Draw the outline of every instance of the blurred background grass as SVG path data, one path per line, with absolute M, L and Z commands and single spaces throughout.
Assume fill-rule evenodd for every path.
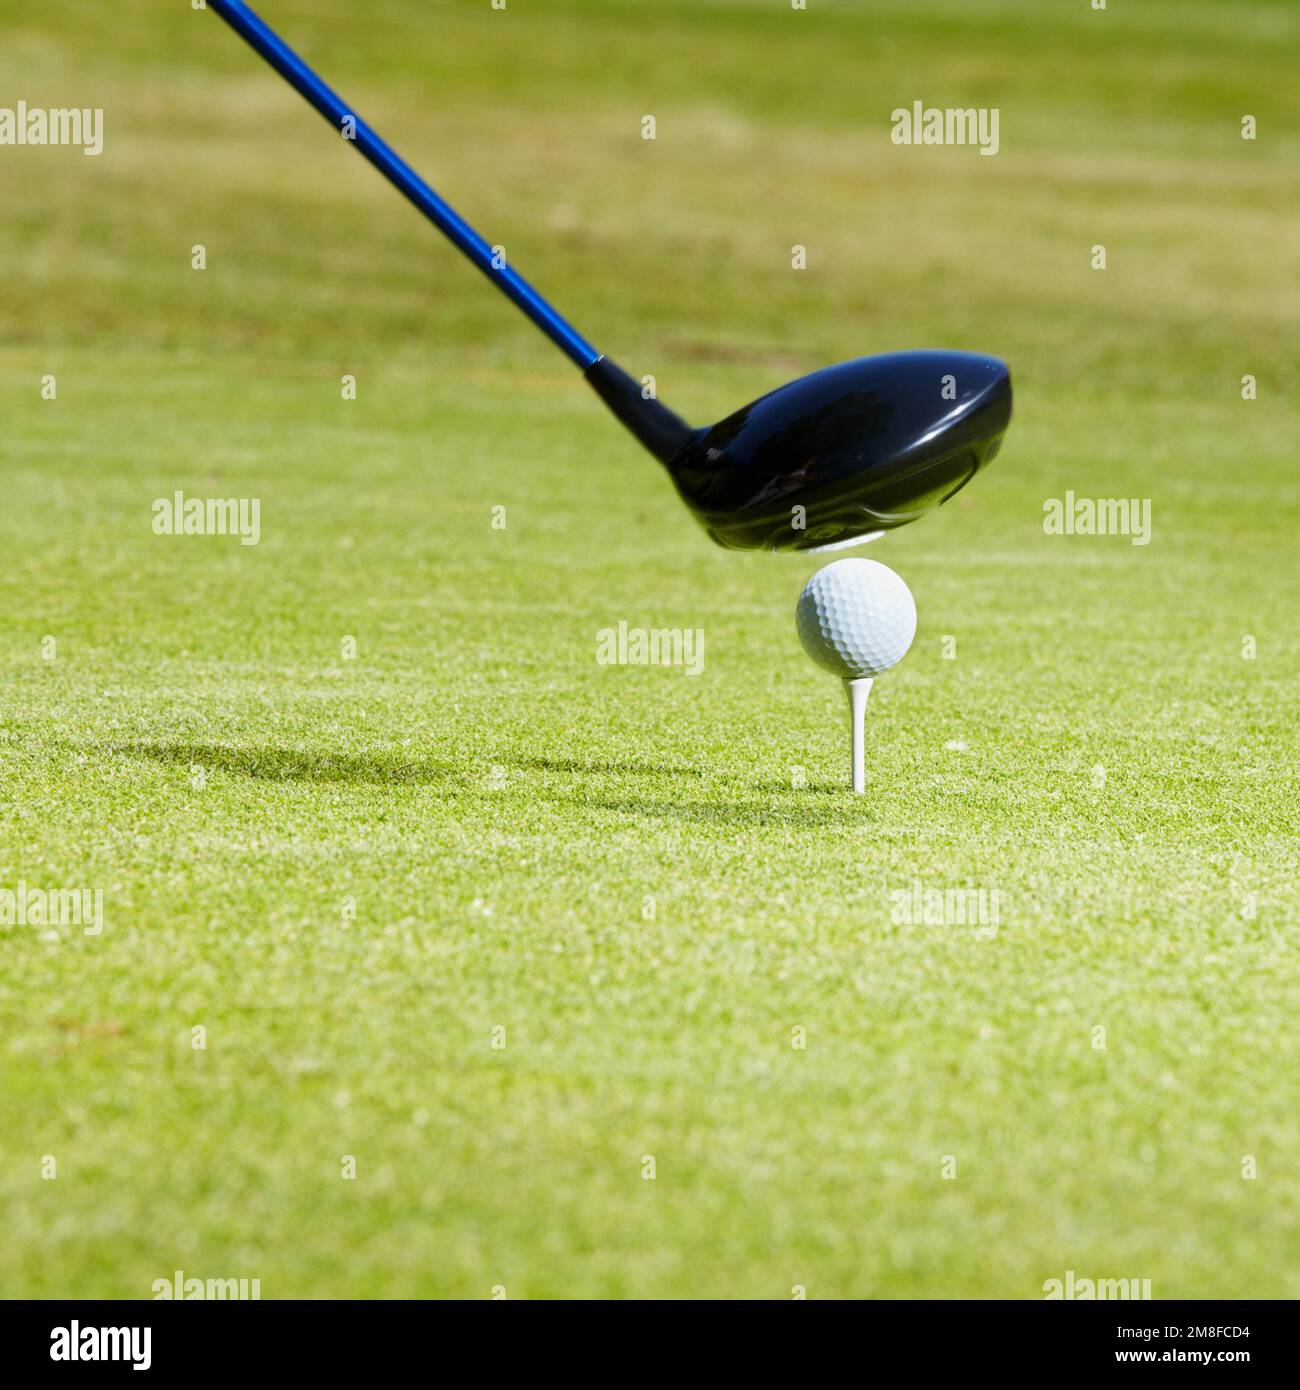
M 1007 352 L 1031 380 L 1105 371 L 1105 384 L 1202 392 L 1244 352 L 1285 360 L 1297 310 L 1294 169 L 1300 156 L 1294 13 L 1284 4 L 1165 3 L 1093 13 L 1086 5 L 822 4 L 803 14 L 763 3 L 489 5 L 390 1 L 366 8 L 285 1 L 271 15 L 349 100 L 601 345 L 685 391 L 703 390 L 696 363 L 758 362 L 760 378 L 779 384 L 786 363 L 953 339 Z M 232 34 L 182 5 L 119 4 L 108 43 L 100 6 L 77 0 L 48 15 L 13 5 L 5 16 L 6 86 L 36 105 L 76 100 L 108 110 L 109 155 L 80 165 L 42 150 L 6 150 L 6 174 L 15 180 L 5 250 L 11 264 L 6 340 L 64 347 L 73 329 L 130 347 L 317 357 L 552 363 L 545 344 L 482 286 L 346 145 L 313 126 L 299 98 L 255 63 Z M 1002 153 L 891 146 L 889 111 L 916 101 L 1000 106 Z M 176 273 L 180 233 L 209 247 L 207 277 Z M 809 246 L 810 274 L 789 273 L 789 246 Z M 1088 268 L 1093 241 L 1112 248 L 1104 277 Z M 1242 142 L 1238 124 L 1246 111 L 1259 117 L 1261 140 Z M 645 113 L 658 117 L 657 141 L 639 138 Z

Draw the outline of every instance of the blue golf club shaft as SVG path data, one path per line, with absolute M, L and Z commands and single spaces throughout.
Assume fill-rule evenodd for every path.
M 510 264 L 493 265 L 493 248 L 296 55 L 243 0 L 208 0 L 208 5 L 303 96 L 341 134 L 347 129 L 360 153 L 403 194 L 509 298 L 584 372 L 602 357 Z M 355 122 L 355 133 L 344 122 Z

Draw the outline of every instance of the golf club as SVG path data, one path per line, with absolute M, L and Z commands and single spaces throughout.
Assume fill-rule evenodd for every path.
M 337 129 L 575 363 L 607 406 L 653 456 L 665 465 L 683 499 L 712 538 L 729 549 L 812 550 L 851 545 L 914 520 L 953 495 L 996 455 L 1011 418 L 1011 384 L 1007 365 L 990 355 L 945 351 L 902 352 L 859 358 L 811 373 L 770 392 L 710 427 L 693 429 L 581 336 L 510 265 L 495 262 L 492 248 L 299 58 L 242 0 L 207 0 L 211 7 Z

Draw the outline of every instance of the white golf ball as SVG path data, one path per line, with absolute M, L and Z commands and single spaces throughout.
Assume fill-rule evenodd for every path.
M 811 577 L 797 602 L 796 617 L 798 635 L 809 656 L 822 667 L 846 679 L 872 677 L 896 665 L 908 651 L 915 635 L 917 616 L 914 599 L 905 581 L 885 564 L 861 558 L 847 558 L 829 564 Z

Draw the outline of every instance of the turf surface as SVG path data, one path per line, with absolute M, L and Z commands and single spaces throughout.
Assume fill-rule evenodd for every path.
M 1012 362 L 1018 412 L 1001 459 L 951 506 L 871 549 L 912 584 L 921 617 L 915 649 L 871 697 L 868 797 L 847 795 L 842 694 L 796 647 L 792 605 L 818 560 L 717 552 L 564 361 L 211 15 L 134 0 L 39 9 L 0 0 L 0 104 L 104 106 L 106 152 L 0 148 L 3 683 L 0 701 L 0 887 L 102 888 L 106 927 L 0 926 L 0 1294 L 143 1296 L 170 1274 L 260 1278 L 263 1296 L 715 1296 L 1038 1297 L 1051 1277 L 1151 1278 L 1154 1296 L 1300 1296 L 1295 625 L 1300 16 L 1287 4 L 1042 5 L 666 3 L 449 4 L 266 0 L 262 12 L 591 337 L 691 419 L 709 420 L 793 376 L 842 357 L 917 345 L 984 349 Z M 913 102 L 1001 109 L 1001 153 L 892 146 L 888 114 Z M 174 493 L 260 499 L 261 541 L 154 535 L 151 504 Z M 1151 499 L 1152 541 L 1044 535 L 1043 502 L 1066 495 Z M 703 673 L 597 664 L 597 631 L 618 625 L 704 630 Z M 998 892 L 998 932 L 896 920 L 914 887 Z

